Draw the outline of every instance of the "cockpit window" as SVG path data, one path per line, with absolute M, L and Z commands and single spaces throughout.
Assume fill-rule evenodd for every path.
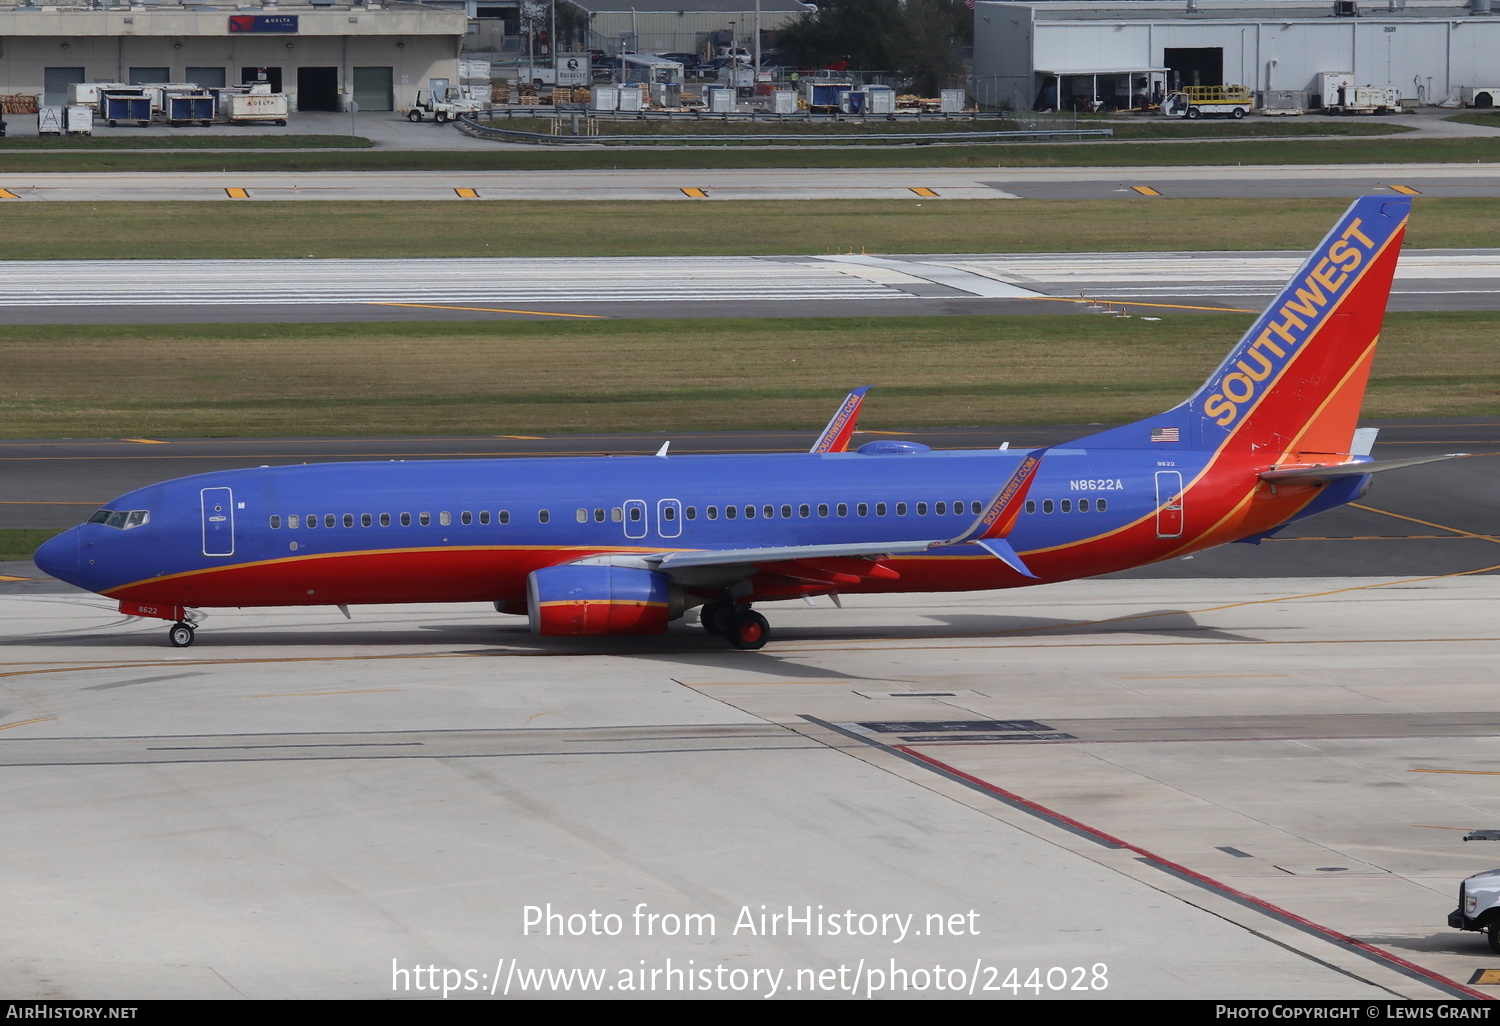
M 95 523 L 122 530 L 126 530 L 144 525 L 150 521 L 149 511 L 143 510 L 126 511 L 101 509 L 90 518 L 89 523 Z

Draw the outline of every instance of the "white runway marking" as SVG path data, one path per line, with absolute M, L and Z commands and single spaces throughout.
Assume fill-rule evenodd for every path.
M 1283 253 L 1132 253 L 903 256 L 853 255 L 782 257 L 489 258 L 424 260 L 188 260 L 0 262 L 0 307 L 349 304 L 407 302 L 431 305 L 839 300 L 938 298 L 1023 298 L 1038 296 L 1254 298 L 1272 296 L 1301 263 L 1299 255 Z M 1404 252 L 1396 277 L 1397 293 L 1478 294 L 1500 292 L 1500 251 L 1433 251 Z

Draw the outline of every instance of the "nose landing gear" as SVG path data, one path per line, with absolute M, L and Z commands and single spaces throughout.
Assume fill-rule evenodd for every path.
M 180 621 L 170 626 L 168 635 L 170 644 L 174 647 L 188 647 L 193 643 L 195 634 L 196 624 L 189 621 Z

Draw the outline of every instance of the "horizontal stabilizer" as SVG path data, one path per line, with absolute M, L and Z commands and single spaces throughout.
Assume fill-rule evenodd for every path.
M 1330 481 L 1343 478 L 1363 475 L 1466 456 L 1467 452 L 1443 455 L 1379 461 L 1371 461 L 1329 465 L 1307 465 L 1269 469 L 1258 474 L 1261 479 L 1272 482 L 1303 481 Z

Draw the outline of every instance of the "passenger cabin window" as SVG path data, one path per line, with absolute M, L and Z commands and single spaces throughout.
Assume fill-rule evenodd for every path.
M 577 508 L 575 515 L 576 521 L 581 524 L 588 522 L 588 510 L 585 508 Z
M 694 506 L 687 506 L 685 509 L 685 519 L 690 521 L 697 519 L 697 508 Z
M 676 512 L 675 507 L 669 505 L 662 507 L 661 512 L 662 519 L 669 522 L 676 521 Z
M 927 503 L 923 502 L 918 502 L 916 505 L 916 514 L 919 516 L 926 516 L 928 511 Z
M 875 504 L 875 512 L 876 516 L 881 517 L 885 516 L 887 513 L 887 504 L 883 502 L 880 502 Z
M 1096 502 L 1096 512 L 1105 512 L 1107 507 L 1105 498 L 1099 498 Z
M 332 528 L 336 526 L 337 520 L 335 514 L 324 514 L 324 526 L 328 528 Z
M 1072 511 L 1072 503 L 1070 499 L 1063 499 L 1061 502 L 1061 513 L 1068 513 Z
M 511 516 L 508 510 L 500 510 L 497 514 L 497 520 L 500 525 L 505 525 L 509 524 Z
M 618 523 L 623 521 L 623 509 L 620 507 L 613 507 L 610 511 L 610 521 Z
M 463 525 L 467 526 L 473 523 L 472 513 L 469 511 L 463 511 L 460 518 Z
M 903 502 L 896 504 L 895 510 L 897 516 L 903 516 L 907 515 L 907 504 Z
M 431 523 L 431 516 L 429 512 L 421 512 L 418 516 L 418 521 L 420 526 L 429 526 Z
M 819 504 L 817 508 L 819 517 L 824 518 L 829 516 L 830 509 L 828 504 Z
M 1034 514 L 1036 511 L 1036 501 L 1028 499 L 1025 503 L 1025 512 L 1029 514 Z
M 1084 498 L 1079 500 L 1078 507 L 1080 512 L 1088 512 L 1090 508 L 1090 499 Z
M 391 515 L 388 513 L 382 513 L 379 517 L 379 522 L 381 527 L 387 527 L 391 526 Z
M 410 512 L 404 512 L 400 514 L 400 524 L 404 527 L 410 526 L 412 522 L 412 518 Z
M 550 511 L 546 509 L 541 509 L 538 513 L 538 522 L 545 524 L 550 521 Z
M 491 513 L 487 510 L 483 510 L 479 512 L 479 523 L 484 526 L 488 526 L 491 521 Z
M 838 503 L 836 509 L 838 517 L 848 517 L 848 505 L 845 503 Z
M 1045 514 L 1050 514 L 1054 512 L 1054 503 L 1052 499 L 1048 499 L 1043 501 L 1042 507 Z
M 270 527 L 272 530 L 281 528 L 281 517 L 278 515 L 271 515 L 270 520 Z
M 317 515 L 306 515 L 306 525 L 308 529 L 315 529 L 318 525 L 318 519 Z
M 935 505 L 935 513 L 938 515 L 947 515 L 947 503 L 939 501 Z
M 439 521 L 441 526 L 451 526 L 451 513 L 447 511 L 442 511 L 439 515 Z
M 809 518 L 811 511 L 809 504 L 804 503 L 799 506 L 798 510 L 800 518 Z
M 593 519 L 597 522 L 603 523 L 606 518 L 606 510 L 603 508 L 595 508 L 593 512 Z
M 367 528 L 372 526 L 373 522 L 372 514 L 366 513 L 361 515 L 361 525 Z
M 300 524 L 300 519 L 299 515 L 288 515 L 288 525 L 290 529 L 298 529 Z
M 641 521 L 643 513 L 640 507 L 636 506 L 632 506 L 628 512 L 629 520 L 633 523 Z
M 869 509 L 868 504 L 864 503 L 859 503 L 857 506 L 857 510 L 858 516 L 863 517 L 867 516 Z
M 731 505 L 726 506 L 724 511 L 726 519 L 734 520 L 737 515 L 737 507 Z
M 706 515 L 708 520 L 716 520 L 718 517 L 718 510 L 717 506 L 711 505 L 706 508 Z
M 342 518 L 343 527 L 349 528 L 354 525 L 354 515 L 351 513 L 345 513 Z

